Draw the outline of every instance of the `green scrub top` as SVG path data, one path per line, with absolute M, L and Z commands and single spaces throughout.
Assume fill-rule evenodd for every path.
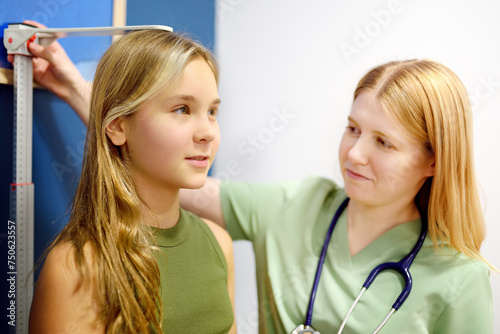
M 302 181 L 259 184 L 228 182 L 221 183 L 221 202 L 227 228 L 234 240 L 243 239 L 252 241 L 255 254 L 259 313 L 259 333 L 289 333 L 298 325 L 304 322 L 319 256 L 329 224 L 339 206 L 346 196 L 343 190 L 330 180 L 317 177 L 310 177 Z M 493 333 L 493 307 L 488 265 L 472 260 L 443 244 L 438 251 L 428 237 L 410 269 L 413 280 L 413 288 L 406 302 L 394 314 L 379 333 L 417 334 L 422 333 Z M 369 273 L 381 262 L 397 262 L 409 253 L 417 241 L 421 226 L 420 220 L 411 221 L 389 230 L 354 256 L 350 255 L 347 233 L 346 211 L 343 212 L 335 228 L 327 253 L 314 307 L 312 326 L 322 333 L 336 333 Z M 392 271 L 383 271 L 365 293 L 349 319 L 343 333 L 372 333 L 384 319 L 404 286 L 403 278 Z M 238 326 L 249 326 L 240 322 Z

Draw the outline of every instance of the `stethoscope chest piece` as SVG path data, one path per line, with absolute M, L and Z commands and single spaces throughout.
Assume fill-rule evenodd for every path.
M 302 334 L 309 333 L 316 334 L 320 334 L 320 332 L 316 331 L 310 326 L 306 326 L 302 324 L 301 324 L 294 329 L 291 334 Z

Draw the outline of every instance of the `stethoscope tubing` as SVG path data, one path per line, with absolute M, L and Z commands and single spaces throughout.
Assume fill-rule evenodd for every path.
M 422 226 L 418 240 L 410 252 L 402 259 L 398 262 L 389 262 L 380 264 L 372 270 L 365 281 L 359 294 L 351 306 L 339 329 L 337 334 L 341 333 L 354 309 L 364 293 L 371 285 L 379 273 L 385 270 L 394 270 L 403 276 L 405 283 L 403 290 L 396 300 L 387 316 L 372 334 L 375 334 L 379 332 L 396 310 L 400 308 L 410 294 L 412 287 L 412 277 L 409 270 L 416 256 L 420 250 L 426 238 L 428 227 L 427 220 L 427 216 L 421 213 Z M 311 333 L 315 332 L 311 327 L 314 304 L 323 266 L 325 261 L 328 248 L 335 226 L 340 216 L 347 206 L 350 198 L 346 198 L 341 204 L 335 214 L 327 231 L 321 254 L 319 259 L 311 293 L 304 325 L 306 329 L 312 330 Z
M 318 264 L 311 293 L 306 316 L 305 326 L 311 326 L 312 321 L 313 309 L 317 291 L 318 288 L 322 270 L 326 257 L 327 252 L 331 237 L 335 226 L 340 216 L 347 206 L 350 198 L 346 198 L 341 204 L 336 212 L 327 232 L 325 238 Z
M 405 280 L 405 285 L 401 293 L 396 300 L 392 307 L 396 310 L 402 305 L 409 295 L 411 291 L 413 282 L 412 277 L 409 271 L 410 267 L 423 244 L 426 238 L 428 226 L 426 222 L 426 218 L 422 217 L 422 225 L 420 234 L 417 242 L 412 249 L 403 259 L 398 262 L 391 262 L 383 263 L 373 269 L 363 285 L 367 289 L 368 289 L 379 273 L 385 270 L 393 270 L 399 272 Z

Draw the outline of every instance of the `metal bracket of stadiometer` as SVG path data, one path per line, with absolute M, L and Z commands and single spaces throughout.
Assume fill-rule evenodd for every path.
M 28 44 L 34 42 L 47 46 L 60 37 L 85 36 L 98 36 L 117 35 L 136 30 L 157 29 L 172 31 L 172 27 L 156 25 L 109 27 L 73 28 L 38 28 L 27 24 L 17 23 L 8 25 L 8 28 L 4 30 L 4 45 L 7 49 L 7 53 L 15 55 L 14 60 L 14 162 L 13 174 L 14 180 L 10 185 L 10 224 L 15 224 L 16 239 L 15 267 L 9 267 L 8 275 L 14 276 L 16 280 L 15 309 L 15 334 L 28 333 L 29 312 L 33 295 L 33 278 L 30 274 L 34 265 L 34 185 L 32 181 L 32 137 L 33 103 L 33 66 L 31 54 L 28 50 Z

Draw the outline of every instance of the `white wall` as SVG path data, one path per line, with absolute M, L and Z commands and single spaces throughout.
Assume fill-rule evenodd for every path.
M 217 0 L 216 47 L 222 71 L 220 90 L 222 101 L 220 124 L 223 138 L 216 166 L 216 174 L 233 180 L 264 181 L 303 177 L 309 174 L 323 175 L 342 183 L 337 162 L 337 150 L 350 108 L 353 90 L 360 77 L 371 67 L 393 59 L 428 58 L 444 63 L 460 76 L 469 90 L 474 105 L 475 153 L 479 180 L 484 192 L 488 236 L 483 248 L 485 257 L 500 268 L 500 157 L 500 42 L 500 2 L 483 0 L 476 1 L 434 0 L 415 1 L 409 0 L 346 1 L 252 0 Z M 240 333 L 257 333 L 257 317 L 253 257 L 249 243 L 236 242 L 237 317 Z M 496 309 L 496 333 L 500 333 L 500 274 L 491 276 Z

